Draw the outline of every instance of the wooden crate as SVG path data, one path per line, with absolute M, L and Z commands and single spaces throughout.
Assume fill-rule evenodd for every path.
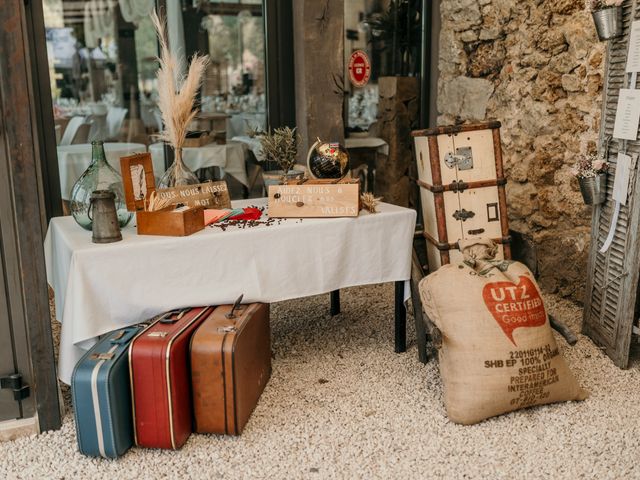
M 414 138 L 418 175 L 417 183 L 420 187 L 424 229 L 424 235 L 427 241 L 427 251 L 430 270 L 434 271 L 444 264 L 460 262 L 463 258 L 456 243 L 461 239 L 490 238 L 500 245 L 499 258 L 511 258 L 505 187 L 506 182 L 503 171 L 499 128 L 501 123 L 495 122 L 440 127 L 412 132 Z
M 296 180 L 290 181 L 283 185 L 269 185 L 268 200 L 268 213 L 270 217 L 275 218 L 350 217 L 357 217 L 360 209 L 360 183 L 358 179 L 345 178 L 339 181 L 333 180 Z
M 187 236 L 204 229 L 204 207 L 183 207 L 176 209 L 172 205 L 161 210 L 151 212 L 145 211 L 139 211 L 136 213 L 137 227 L 137 234 L 142 235 L 181 236 Z

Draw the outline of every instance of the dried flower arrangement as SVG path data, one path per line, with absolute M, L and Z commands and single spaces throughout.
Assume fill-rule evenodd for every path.
M 586 0 L 586 3 L 589 10 L 594 11 L 602 10 L 608 8 L 621 6 L 624 0 Z
M 362 209 L 369 211 L 371 213 L 378 213 L 377 207 L 379 203 L 382 199 L 382 197 L 375 197 L 372 193 L 366 192 L 360 196 L 360 198 Z
M 594 154 L 584 156 L 578 160 L 572 169 L 572 175 L 578 178 L 591 178 L 608 172 L 609 164 L 603 159 Z
M 175 163 L 164 173 L 159 186 L 166 187 L 194 183 L 198 183 L 197 177 L 182 163 L 182 148 L 186 138 L 189 124 L 194 118 L 197 112 L 194 108 L 194 103 L 198 91 L 202 83 L 203 75 L 209 61 L 209 57 L 196 54 L 192 57 L 186 76 L 181 67 L 181 63 L 177 57 L 169 51 L 166 33 L 166 21 L 154 11 L 151 17 L 157 34 L 160 47 L 159 68 L 157 74 L 159 99 L 158 103 L 165 129 L 159 134 L 158 138 L 171 144 L 175 151 Z
M 288 173 L 296 163 L 297 151 L 301 138 L 297 133 L 295 128 L 284 127 L 275 129 L 273 132 L 270 130 L 259 137 L 262 151 L 264 157 L 264 161 L 276 163 L 284 174 Z

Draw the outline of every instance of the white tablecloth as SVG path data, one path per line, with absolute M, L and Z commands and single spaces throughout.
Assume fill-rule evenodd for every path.
M 92 148 L 90 144 L 74 144 L 74 145 L 57 146 L 58 163 L 62 198 L 68 201 L 73 186 L 77 180 L 88 167 L 91 162 L 91 156 Z M 106 157 L 109 164 L 120 173 L 120 157 L 145 152 L 147 147 L 143 144 L 135 143 L 104 143 Z M 164 166 L 154 161 L 154 169 L 161 167 L 161 173 L 164 169 Z
M 209 227 L 188 237 L 137 236 L 132 225 L 123 230 L 123 241 L 110 244 L 92 244 L 91 233 L 78 227 L 70 216 L 51 219 L 45 242 L 45 251 L 48 281 L 55 293 L 56 315 L 62 326 L 58 375 L 62 381 L 69 383 L 73 368 L 82 353 L 94 343 L 97 336 L 118 328 L 142 321 L 169 309 L 190 306 L 231 303 L 242 293 L 246 302 L 273 302 L 319 294 L 352 286 L 406 280 L 405 299 L 409 296 L 408 282 L 411 268 L 411 252 L 416 215 L 414 210 L 381 203 L 378 214 L 363 213 L 357 218 L 287 220 L 250 228 L 228 227 L 225 232 L 218 227 Z M 233 206 L 265 205 L 266 199 L 236 201 Z
M 244 144 L 248 149 L 252 151 L 258 161 L 263 161 L 264 157 L 262 151 L 261 143 L 259 139 L 255 137 L 250 137 L 246 135 L 240 135 L 232 138 L 232 141 Z
M 189 147 L 183 148 L 183 159 L 186 165 L 194 172 L 199 169 L 209 167 L 219 167 L 231 175 L 244 185 L 248 185 L 245 160 L 245 147 L 239 143 L 229 143 L 225 145 L 220 145 L 213 143 L 200 147 Z M 155 170 L 156 161 L 164 165 L 164 151 L 162 143 L 156 143 L 149 146 L 149 150 L 152 155 Z

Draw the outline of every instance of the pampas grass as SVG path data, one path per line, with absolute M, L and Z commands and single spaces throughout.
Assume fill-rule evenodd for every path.
M 197 93 L 202 83 L 204 73 L 209 61 L 209 57 L 196 54 L 192 57 L 186 76 L 180 69 L 180 63 L 174 54 L 170 52 L 168 45 L 165 19 L 157 14 L 154 9 L 151 18 L 156 30 L 160 46 L 159 69 L 157 73 L 159 98 L 158 103 L 165 129 L 158 135 L 159 139 L 168 142 L 177 150 L 181 149 L 184 143 L 189 125 L 194 118 L 197 112 L 193 107 Z

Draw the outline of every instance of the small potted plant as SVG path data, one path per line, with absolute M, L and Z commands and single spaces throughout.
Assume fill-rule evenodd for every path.
M 603 203 L 606 198 L 606 174 L 609 168 L 609 164 L 604 159 L 600 158 L 596 155 L 587 155 L 578 160 L 572 170 L 572 173 L 578 180 L 580 188 L 585 204 L 590 205 L 595 205 Z
M 591 11 L 592 15 L 600 41 L 612 39 L 622 35 L 622 4 L 623 0 L 586 0 Z
M 294 168 L 296 161 L 300 137 L 297 133 L 295 128 L 283 127 L 262 134 L 258 136 L 260 143 L 262 155 L 261 161 L 266 162 L 270 165 L 277 164 L 280 170 L 270 171 L 263 174 L 265 181 L 265 186 L 283 183 L 286 180 L 298 178 L 302 178 L 305 172 Z

